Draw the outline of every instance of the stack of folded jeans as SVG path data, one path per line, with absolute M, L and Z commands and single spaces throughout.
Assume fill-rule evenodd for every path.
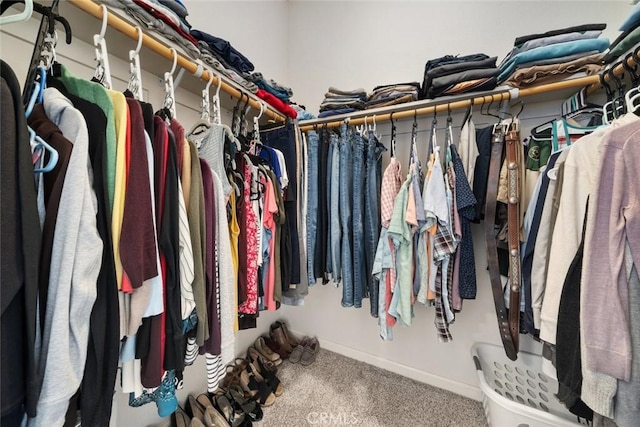
M 367 94 L 364 89 L 347 90 L 341 90 L 334 87 L 330 87 L 325 95 L 325 98 L 320 106 L 320 114 L 317 116 L 320 118 L 334 115 L 351 113 L 352 112 L 365 109 L 366 106 Z
M 485 54 L 473 54 L 465 56 L 455 56 L 449 55 L 431 60 L 426 63 L 423 82 L 420 95 L 420 99 L 434 98 L 442 96 L 494 89 L 496 85 L 498 70 L 496 66 L 497 57 L 490 57 Z
M 555 30 L 540 34 L 529 35 L 516 38 L 513 49 L 502 62 L 499 67 L 500 71 L 498 82 L 518 87 L 522 87 L 536 84 L 544 84 L 563 79 L 570 75 L 580 72 L 588 74 L 594 74 L 600 70 L 604 51 L 609 47 L 609 39 L 599 38 L 602 31 L 606 28 L 606 24 L 589 24 Z
M 252 82 L 259 88 L 265 91 L 270 93 L 284 102 L 289 103 L 292 96 L 293 96 L 293 92 L 291 88 L 282 85 L 272 79 L 266 80 L 262 73 L 258 72 L 253 72 L 245 75 L 246 79 Z
M 403 83 L 379 86 L 375 87 L 373 91 L 369 96 L 366 103 L 366 109 L 389 106 L 418 100 L 418 95 L 420 88 L 420 84 L 417 82 L 411 82 L 409 83 Z
M 640 2 L 634 6 L 632 11 L 618 30 L 623 31 L 610 46 L 609 50 L 603 60 L 604 63 L 609 64 L 613 62 L 621 56 L 628 52 L 636 51 L 640 46 Z

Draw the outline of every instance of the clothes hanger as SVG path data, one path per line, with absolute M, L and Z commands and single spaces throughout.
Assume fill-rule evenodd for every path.
M 95 34 L 93 38 L 97 65 L 94 77 L 95 79 L 108 89 L 112 89 L 112 81 L 107 48 L 106 41 L 104 37 L 105 36 L 108 23 L 108 12 L 106 6 L 103 4 L 99 6 L 102 8 L 102 26 L 99 34 Z
M 42 168 L 34 168 L 34 173 L 44 173 L 49 172 L 54 169 L 57 164 L 59 157 L 57 150 L 50 145 L 39 136 L 36 133 L 30 126 L 27 126 L 30 139 L 30 144 L 32 147 L 32 152 L 41 147 L 45 149 L 49 154 L 49 160 L 46 166 Z M 36 80 L 35 86 L 25 112 L 25 117 L 28 118 L 31 114 L 36 103 L 39 94 L 41 83 Z
M 624 97 L 625 89 L 624 82 L 615 74 L 614 69 L 615 67 L 611 66 L 607 72 L 611 80 L 613 80 L 615 84 L 618 91 L 618 96 L 614 98 L 613 102 L 614 114 L 616 118 L 622 116 L 626 111 L 626 105 L 624 101 Z
M 260 110 L 258 115 L 253 117 L 253 131 L 254 135 L 253 139 L 258 143 L 260 142 L 260 130 L 259 121 L 267 107 L 263 104 L 265 103 L 260 102 Z
M 177 53 L 174 48 L 170 48 L 173 55 L 173 62 L 172 67 L 169 72 L 164 72 L 165 96 L 163 104 L 163 108 L 169 112 L 171 118 L 176 118 L 175 92 L 174 89 L 173 74 L 177 67 Z
M 452 119 L 453 121 L 451 114 L 451 105 L 447 103 L 447 110 L 446 131 L 446 132 L 445 138 L 448 149 L 453 144 L 453 140 Z
M 632 83 L 632 87 L 626 92 L 625 97 L 625 102 L 628 112 L 635 112 L 638 107 L 636 101 L 640 100 L 640 88 L 639 86 L 640 80 L 637 73 L 638 69 L 638 61 L 634 67 L 628 66 L 628 61 L 631 57 L 636 61 L 635 51 L 626 57 L 622 63 L 624 68 L 628 73 L 631 79 Z
M 613 93 L 610 86 L 606 81 L 605 72 L 602 72 L 599 76 L 601 86 L 605 89 L 607 97 L 607 102 L 603 106 L 603 122 L 606 126 L 611 123 L 609 122 L 615 118 L 613 110 Z
M 5 16 L 0 17 L 0 25 L 4 25 L 14 23 L 22 22 L 26 21 L 30 19 L 34 9 L 32 0 L 24 0 L 24 8 L 22 12 L 16 14 Z M 4 10 L 1 11 L 4 13 Z
M 202 109 L 200 119 L 197 121 L 189 132 L 189 135 L 203 132 L 210 128 L 211 124 L 210 106 L 209 97 L 210 94 L 209 89 L 213 81 L 214 77 L 213 73 L 208 69 L 209 75 L 209 79 L 205 87 L 202 91 L 201 106 Z
M 222 83 L 222 79 L 218 75 L 218 82 L 215 94 L 213 98 L 213 115 L 214 123 L 221 125 L 222 123 L 221 115 L 220 100 L 220 91 Z
M 390 142 L 391 148 L 390 156 L 393 160 L 395 158 L 396 150 L 396 133 L 397 131 L 395 123 L 393 116 L 394 112 L 391 112 L 390 116 L 391 126 L 392 124 L 391 133 L 391 144 Z
M 466 125 L 468 121 L 472 120 L 472 113 L 474 105 L 474 98 L 470 98 L 470 103 L 465 113 L 465 115 L 461 124 L 461 128 L 465 126 Z
M 143 96 L 139 53 L 141 49 L 143 41 L 143 33 L 140 27 L 136 26 L 138 37 L 138 42 L 135 50 L 129 50 L 129 61 L 130 77 L 127 89 L 133 93 L 135 99 L 143 102 Z
M 431 153 L 427 153 L 429 158 L 430 154 L 435 154 L 439 152 L 439 148 L 437 144 L 437 135 L 436 137 L 437 125 L 438 121 L 437 120 L 437 111 L 434 107 L 434 115 L 432 121 L 431 132 L 430 137 L 431 145 L 430 143 Z

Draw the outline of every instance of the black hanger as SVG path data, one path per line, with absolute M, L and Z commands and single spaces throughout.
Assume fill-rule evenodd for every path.
M 472 116 L 472 112 L 474 104 L 474 98 L 470 98 L 470 103 L 465 113 L 465 115 L 461 124 L 461 128 L 465 126 L 465 125 Z
M 491 101 L 489 104 L 486 112 L 483 111 L 483 108 L 485 104 L 484 101 L 481 107 L 481 114 L 494 117 L 498 119 L 498 120 L 502 120 L 500 116 L 497 115 L 490 112 L 490 110 L 494 102 L 494 94 L 491 94 Z
M 391 112 L 390 116 L 391 126 L 392 124 L 391 133 L 391 149 L 390 154 L 391 158 L 395 158 L 396 138 L 396 131 L 397 131 L 395 123 L 393 116 L 394 112 Z
M 637 75 L 638 68 L 637 61 L 635 66 L 633 67 L 632 67 L 628 64 L 628 60 L 632 58 L 633 53 L 629 54 L 629 56 L 628 54 L 622 62 L 623 67 L 627 73 L 629 75 L 631 80 L 634 87 L 638 87 L 638 73 Z
M 626 112 L 626 105 L 624 101 L 624 97 L 625 89 L 624 82 L 615 74 L 614 70 L 615 66 L 612 66 L 607 72 L 611 80 L 613 80 L 615 84 L 618 91 L 618 96 L 613 99 L 614 113 L 616 117 L 619 117 Z
M 55 31 L 55 22 L 57 21 L 63 25 L 65 33 L 65 40 L 66 44 L 71 44 L 72 40 L 72 32 L 71 27 L 67 19 L 53 12 L 53 7 L 47 7 L 34 2 L 33 3 L 33 10 L 47 18 L 48 32 L 52 36 Z M 0 15 L 4 14 L 7 9 L 13 5 L 18 4 L 25 4 L 24 0 L 3 0 L 0 4 Z

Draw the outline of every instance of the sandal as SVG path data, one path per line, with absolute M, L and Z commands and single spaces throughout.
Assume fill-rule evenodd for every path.
M 273 393 L 268 385 L 263 379 L 261 382 L 250 367 L 242 371 L 240 376 L 241 380 L 240 383 L 245 391 L 249 394 L 249 396 L 259 402 L 263 406 L 267 407 L 272 405 L 275 401 L 276 397 Z
M 281 383 L 275 372 L 271 371 L 261 364 L 260 360 L 257 360 L 257 364 L 252 363 L 249 365 L 253 371 L 256 376 L 258 381 L 265 381 L 269 387 L 276 397 L 280 397 L 284 391 Z
M 227 391 L 227 398 L 230 398 L 231 403 L 237 408 L 241 409 L 245 414 L 251 421 L 261 421 L 263 417 L 263 412 L 261 407 L 256 401 L 251 399 L 247 399 L 244 392 L 241 387 L 237 386 Z
M 260 363 L 261 368 L 263 367 L 269 371 L 275 372 L 279 371 L 275 363 L 265 357 L 253 347 L 250 347 L 247 351 L 247 360 L 254 364 Z

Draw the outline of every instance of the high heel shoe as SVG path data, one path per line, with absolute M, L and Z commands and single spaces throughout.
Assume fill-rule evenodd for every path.
M 276 397 L 281 396 L 284 390 L 282 385 L 275 372 L 267 368 L 257 359 L 256 363 L 250 363 L 249 365 L 252 370 L 258 381 L 264 381 L 269 387 Z
M 246 397 L 242 387 L 238 385 L 228 390 L 226 394 L 235 408 L 243 411 L 248 419 L 255 422 L 263 420 L 263 412 L 259 403 L 252 399 Z
M 235 408 L 230 401 L 225 393 L 220 395 L 216 396 L 215 401 L 216 406 L 218 410 L 227 421 L 231 427 L 236 427 L 245 425 L 245 418 L 246 416 L 243 410 L 239 408 Z

